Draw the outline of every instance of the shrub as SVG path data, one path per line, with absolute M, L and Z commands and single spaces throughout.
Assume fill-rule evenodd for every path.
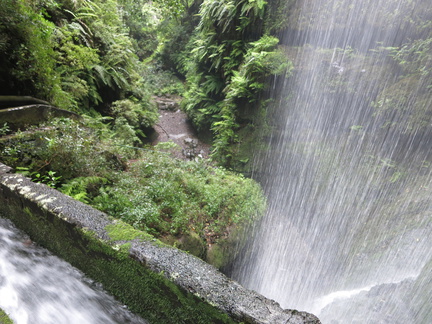
M 253 181 L 228 171 L 222 168 L 214 168 L 202 161 L 182 161 L 173 159 L 164 154 L 154 152 L 146 154 L 125 173 L 120 174 L 110 187 L 104 188 L 101 195 L 95 198 L 94 205 L 112 215 L 120 218 L 136 227 L 160 236 L 167 234 L 181 234 L 192 230 L 204 237 L 204 231 L 212 232 L 214 236 L 221 236 L 232 225 L 254 220 L 264 212 L 265 202 L 260 187 Z

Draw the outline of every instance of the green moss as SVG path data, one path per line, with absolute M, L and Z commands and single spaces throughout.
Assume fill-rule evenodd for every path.
M 116 241 L 131 240 L 140 239 L 147 240 L 151 240 L 155 238 L 152 235 L 136 229 L 132 226 L 119 220 L 115 220 L 112 224 L 106 226 L 105 229 L 112 240 Z
M 20 228 L 30 235 L 31 239 L 37 242 L 81 270 L 95 280 L 103 284 L 104 288 L 115 297 L 128 305 L 129 309 L 152 323 L 235 323 L 228 315 L 215 308 L 196 296 L 185 291 L 177 286 L 162 275 L 154 273 L 138 262 L 129 257 L 130 242 L 119 246 L 113 246 L 109 243 L 98 238 L 93 232 L 86 229 L 81 229 L 39 208 L 36 203 L 23 200 L 18 200 L 9 199 L 7 203 L 0 201 L 0 213 L 9 218 Z M 149 239 L 148 235 L 142 232 L 132 230 L 127 224 L 118 223 L 113 226 L 107 226 L 111 238 L 121 240 L 127 238 Z
M 134 260 L 128 257 L 127 253 L 119 253 L 110 246 L 101 241 L 90 238 L 85 244 L 91 258 L 81 261 L 80 267 L 87 268 L 86 272 L 104 284 L 105 289 L 121 300 L 126 302 L 131 310 L 141 315 L 152 323 L 223 323 L 232 322 L 229 318 L 195 296 L 187 293 L 162 276 L 150 271 Z M 130 243 L 120 246 L 120 250 L 129 250 Z
M 0 310 L 0 324 L 13 324 L 13 322 L 8 316 L 1 308 Z
M 208 250 L 207 256 L 208 262 L 215 266 L 215 267 L 219 269 L 226 265 L 226 255 L 224 250 L 222 246 L 216 244 L 214 245 L 213 245 L 211 249 Z
M 205 242 L 203 238 L 202 238 L 196 233 L 192 231 L 188 231 L 190 232 L 183 238 L 179 247 L 180 248 L 194 255 L 202 258 L 205 256 L 206 248 Z

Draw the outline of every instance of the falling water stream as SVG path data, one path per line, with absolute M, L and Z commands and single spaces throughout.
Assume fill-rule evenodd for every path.
M 418 276 L 432 258 L 432 142 L 431 119 L 432 93 L 422 73 L 409 77 L 391 56 L 393 50 L 414 39 L 424 37 L 425 30 L 418 27 L 420 18 L 430 21 L 430 1 L 368 0 L 295 0 L 287 14 L 292 25 L 280 39 L 294 66 L 293 75 L 277 84 L 274 90 L 274 130 L 269 139 L 270 148 L 266 154 L 255 154 L 256 177 L 262 184 L 268 197 L 268 213 L 251 231 L 252 237 L 242 249 L 229 274 L 244 285 L 278 301 L 283 307 L 314 312 L 325 323 L 427 323 L 430 317 L 431 292 L 416 291 Z M 415 298 L 417 308 L 410 304 Z M 418 307 L 427 311 L 418 312 Z
M 124 324 L 128 323 L 143 324 L 147 322 L 131 313 L 123 306 L 110 296 L 97 284 L 84 276 L 81 272 L 62 260 L 51 254 L 46 250 L 33 244 L 26 235 L 17 230 L 10 221 L 0 218 L 0 306 L 16 324 Z

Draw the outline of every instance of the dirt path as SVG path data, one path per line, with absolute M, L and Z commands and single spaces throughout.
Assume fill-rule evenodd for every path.
M 204 143 L 199 140 L 195 131 L 188 119 L 186 114 L 179 109 L 179 99 L 177 98 L 153 97 L 154 100 L 158 106 L 160 117 L 159 122 L 154 127 L 158 137 L 151 143 L 155 145 L 162 142 L 172 141 L 181 147 L 181 149 L 174 153 L 177 158 L 186 159 L 192 159 L 196 157 L 209 158 L 210 145 Z

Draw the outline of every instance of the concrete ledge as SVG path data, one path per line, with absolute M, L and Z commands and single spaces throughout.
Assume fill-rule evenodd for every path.
M 0 96 L 0 109 L 9 108 L 20 106 L 39 104 L 46 105 L 51 105 L 47 102 L 30 96 L 17 96 L 11 95 L 9 96 Z
M 82 118 L 80 116 L 72 112 L 60 109 L 53 106 L 48 105 L 44 104 L 35 104 L 31 105 L 9 108 L 0 110 L 0 127 L 6 122 L 11 129 L 16 130 L 23 128 L 24 129 L 30 125 L 37 125 L 43 122 L 50 120 L 51 118 L 60 117 L 78 119 Z
M 152 323 L 234 323 L 238 321 L 248 323 L 296 323 L 321 323 L 314 315 L 293 310 L 283 310 L 277 303 L 243 287 L 218 271 L 214 267 L 195 257 L 182 251 L 165 245 L 151 238 L 147 234 L 135 230 L 125 223 L 112 219 L 105 214 L 60 193 L 42 184 L 37 184 L 22 176 L 11 173 L 10 167 L 0 164 L 0 215 L 9 218 L 35 241 L 53 252 L 83 271 L 89 276 L 103 284 L 105 289 L 126 304 L 132 310 Z

